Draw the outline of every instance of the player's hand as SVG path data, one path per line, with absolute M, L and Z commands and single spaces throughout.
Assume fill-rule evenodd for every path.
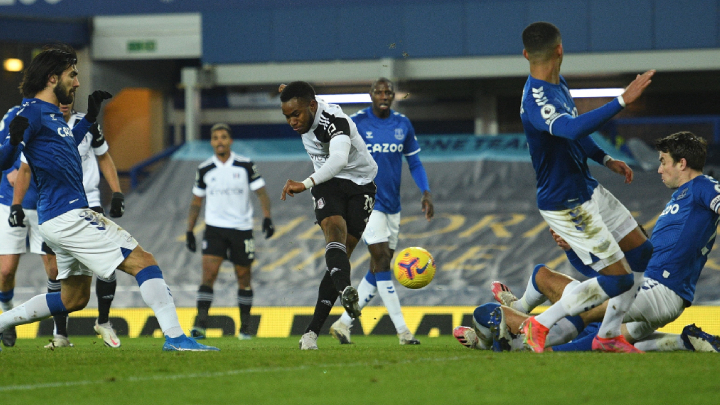
M 566 251 L 571 250 L 571 248 L 563 238 L 552 230 L 550 228 L 550 232 L 557 245 L 561 248 Z
M 17 169 L 13 169 L 13 170 L 8 173 L 7 173 L 6 177 L 11 187 L 15 187 L 15 182 L 17 178 L 18 172 L 18 170 Z
M 8 220 L 10 227 L 25 227 L 24 222 L 25 214 L 21 204 L 13 204 L 10 210 L 10 214 Z
M 29 122 L 27 118 L 23 116 L 18 115 L 9 123 L 9 127 L 10 145 L 17 146 L 23 140 L 24 132 L 29 126 Z
M 286 84 L 280 84 L 278 89 L 278 93 L 281 93 L 284 89 L 286 86 Z
M 625 183 L 630 184 L 633 179 L 633 171 L 624 161 L 618 160 L 610 159 L 605 164 L 610 170 L 625 177 Z
M 628 105 L 635 101 L 640 97 L 643 92 L 651 82 L 651 78 L 657 72 L 653 69 L 642 74 L 638 74 L 635 80 L 629 84 L 625 91 L 622 95 L 622 97 L 626 105 Z
M 262 224 L 262 230 L 265 235 L 266 240 L 267 239 L 273 236 L 274 232 L 274 226 L 270 217 L 265 217 Z
M 108 92 L 100 90 L 97 90 L 88 96 L 88 105 L 87 112 L 85 117 L 90 123 L 95 123 L 98 115 L 100 111 L 101 105 L 104 100 L 110 99 L 113 96 Z
M 424 212 L 427 221 L 430 221 L 434 216 L 434 206 L 432 202 L 432 198 L 429 191 L 425 191 L 421 200 L 422 212 Z
M 102 130 L 97 122 L 96 122 L 87 130 L 91 133 L 92 137 L 91 146 L 94 148 L 100 147 L 104 142 L 104 136 Z
M 196 240 L 193 232 L 189 230 L 186 234 L 186 245 L 188 249 L 192 252 L 196 252 Z
M 114 192 L 112 196 L 111 207 L 109 213 L 110 217 L 115 218 L 121 217 L 124 213 L 125 208 L 124 199 L 124 194 L 120 192 Z
M 281 200 L 286 201 L 286 195 L 293 197 L 295 193 L 300 193 L 306 190 L 304 183 L 294 181 L 289 179 L 286 183 L 282 191 Z

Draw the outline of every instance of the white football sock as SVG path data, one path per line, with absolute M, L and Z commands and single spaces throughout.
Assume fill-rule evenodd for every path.
M 384 304 L 395 327 L 398 334 L 401 334 L 409 330 L 405 322 L 401 309 L 400 303 L 392 279 L 388 280 L 376 280 L 378 293 L 382 299 Z
M 512 308 L 525 313 L 529 313 L 535 308 L 545 302 L 547 299 L 543 294 L 534 287 L 533 282 L 533 278 L 535 274 L 534 272 L 527 284 L 526 289 L 522 297 L 511 305 Z
M 622 322 L 626 312 L 628 311 L 634 301 L 639 289 L 643 285 L 644 278 L 641 276 L 634 278 L 634 283 L 632 288 L 625 292 L 609 300 L 603 320 L 598 332 L 598 336 L 602 338 L 613 338 L 620 335 Z
M 359 297 L 359 306 L 361 309 L 368 305 L 368 304 L 377 293 L 377 287 L 371 284 L 363 277 L 357 289 Z M 343 312 L 340 318 L 340 322 L 349 328 L 352 324 L 353 320 L 347 313 L 348 312 Z
M 144 281 L 140 286 L 141 295 L 146 304 L 153 310 L 163 333 L 165 335 L 171 338 L 176 338 L 185 335 L 180 325 L 172 296 L 170 294 L 168 287 L 163 278 L 151 278 Z
M 566 343 L 575 338 L 578 334 L 577 329 L 573 323 L 566 318 L 562 318 L 555 324 L 551 328 L 546 338 L 545 347 L 550 347 Z
M 46 293 L 33 297 L 24 303 L 0 314 L 0 331 L 3 331 L 9 327 L 31 323 L 51 316 L 51 312 L 47 302 Z
M 689 350 L 685 346 L 680 336 L 676 334 L 670 334 L 655 332 L 647 338 L 637 342 L 633 345 L 638 349 L 647 352 L 652 351 L 666 351 Z
M 537 322 L 548 328 L 567 315 L 575 315 L 593 308 L 608 299 L 609 297 L 599 284 L 596 278 L 593 278 L 581 283 L 571 290 L 565 292 L 560 301 L 554 304 L 546 311 L 536 317 Z

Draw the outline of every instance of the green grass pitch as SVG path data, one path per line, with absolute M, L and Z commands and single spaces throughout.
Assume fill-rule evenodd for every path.
M 3 349 L 0 355 L 0 398 L 11 404 L 370 404 L 720 404 L 720 356 L 715 354 L 682 352 L 635 355 L 595 353 L 499 353 L 465 349 L 450 336 L 431 337 L 420 336 L 421 346 L 400 346 L 395 336 L 357 336 L 353 345 L 340 345 L 329 336 L 320 336 L 318 351 L 299 351 L 298 337 L 241 341 L 231 338 L 213 338 L 204 342 L 221 348 L 222 352 L 161 352 L 163 340 L 154 338 L 124 338 L 120 349 L 107 349 L 99 338 L 74 337 L 75 348 L 43 349 L 48 338 L 20 339 L 15 347 Z

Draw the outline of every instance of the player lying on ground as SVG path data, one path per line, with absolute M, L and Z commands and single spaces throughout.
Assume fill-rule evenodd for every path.
M 658 219 L 651 240 L 655 249 L 644 273 L 645 279 L 636 299 L 624 318 L 623 335 L 642 350 L 683 350 L 720 351 L 720 339 L 705 333 L 693 325 L 688 325 L 681 335 L 653 333 L 657 329 L 677 319 L 692 302 L 698 278 L 714 244 L 720 209 L 720 186 L 716 180 L 702 174 L 706 153 L 705 140 L 688 132 L 680 132 L 656 141 L 660 164 L 658 171 L 667 187 L 676 190 Z M 501 283 L 494 284 L 493 292 L 497 300 L 509 307 L 500 309 L 496 315 L 497 333 L 501 340 L 497 345 L 512 348 L 506 332 L 517 333 L 528 312 L 546 300 L 556 302 L 579 281 L 553 271 L 542 265 L 537 265 L 523 295 L 519 300 Z M 607 302 L 575 317 L 566 317 L 555 324 L 545 347 L 555 346 L 567 341 L 586 325 L 600 320 L 607 306 Z M 562 238 L 555 235 L 557 243 L 565 249 L 573 265 L 586 275 L 590 271 L 573 258 L 572 251 Z M 588 335 L 568 346 L 555 347 L 554 350 L 590 350 Z M 456 332 L 467 341 L 465 329 Z M 481 323 L 491 318 L 479 316 Z M 488 313 L 488 307 L 478 313 Z

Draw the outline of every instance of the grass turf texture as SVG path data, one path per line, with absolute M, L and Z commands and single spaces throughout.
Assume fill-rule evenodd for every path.
M 48 338 L 22 339 L 13 348 L 4 348 L 0 356 L 0 396 L 15 404 L 164 404 L 177 403 L 222 404 L 237 403 L 260 404 L 442 404 L 449 403 L 472 404 L 542 403 L 595 404 L 651 404 L 670 403 L 717 404 L 720 385 L 716 377 L 720 364 L 720 356 L 712 353 L 677 352 L 636 355 L 593 353 L 498 353 L 466 349 L 449 336 L 434 338 L 420 336 L 421 346 L 400 346 L 395 336 L 357 336 L 354 345 L 340 345 L 329 336 L 320 336 L 318 351 L 299 351 L 298 337 L 257 339 L 242 341 L 232 338 L 214 338 L 202 342 L 220 347 L 221 353 L 161 352 L 163 340 L 152 338 L 124 338 L 120 349 L 106 348 L 99 338 L 73 337 L 74 348 L 43 349 Z

